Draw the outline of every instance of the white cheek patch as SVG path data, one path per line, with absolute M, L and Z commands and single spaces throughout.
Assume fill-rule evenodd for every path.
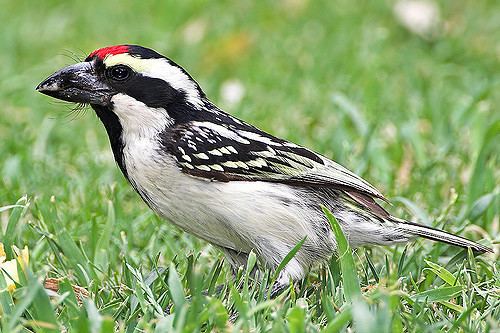
M 196 83 L 183 72 L 181 68 L 173 65 L 166 58 L 154 59 L 143 59 L 126 54 L 119 54 L 115 55 L 110 55 L 104 59 L 104 64 L 108 67 L 120 64 L 128 66 L 132 68 L 136 72 L 149 77 L 161 79 L 168 83 L 174 89 L 183 91 L 186 95 L 187 101 L 196 107 L 202 107 L 203 103 Z
M 149 107 L 143 103 L 125 94 L 120 93 L 115 95 L 110 99 L 113 104 L 113 111 L 118 117 L 123 128 L 124 134 L 126 133 L 131 135 L 146 136 L 150 137 L 165 129 L 165 128 L 173 125 L 174 121 L 163 108 L 157 108 Z

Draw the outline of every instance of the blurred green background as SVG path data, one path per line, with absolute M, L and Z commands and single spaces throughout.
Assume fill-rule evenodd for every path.
M 492 191 L 498 181 L 498 149 L 491 151 L 494 155 L 481 166 L 481 182 L 470 187 L 470 180 L 489 128 L 500 118 L 499 106 L 500 12 L 495 2 L 440 1 L 441 20 L 439 36 L 429 42 L 409 32 L 396 21 L 391 1 L 313 1 L 297 0 L 257 2 L 152 1 L 148 2 L 120 1 L 71 2 L 63 1 L 24 2 L 1 0 L 2 30 L 0 34 L 0 97 L 1 185 L 0 204 L 12 203 L 22 195 L 71 197 L 84 179 L 95 176 L 94 184 L 125 183 L 112 164 L 104 132 L 91 110 L 74 121 L 67 117 L 69 108 L 35 92 L 33 87 L 49 74 L 100 47 L 123 43 L 135 43 L 153 48 L 177 61 L 199 81 L 209 97 L 227 111 L 278 135 L 312 148 L 361 173 L 391 196 L 408 196 L 428 211 L 443 204 L 450 188 L 455 187 L 460 194 L 478 196 Z M 229 80 L 243 86 L 245 94 L 240 103 L 224 103 L 220 87 Z
M 33 268 L 40 275 L 67 276 L 72 266 L 60 264 L 50 252 L 40 230 L 55 234 L 63 228 L 93 258 L 101 251 L 107 254 L 99 262 L 112 277 L 121 266 L 121 257 L 138 266 L 161 253 L 160 262 L 167 265 L 178 253 L 203 252 L 202 259 L 210 263 L 219 253 L 195 238 L 187 236 L 154 216 L 126 182 L 115 166 L 103 127 L 90 109 L 82 113 L 71 112 L 71 107 L 35 92 L 35 86 L 54 71 L 83 58 L 94 49 L 115 44 L 138 44 L 155 49 L 183 66 L 200 84 L 210 98 L 224 110 L 276 135 L 309 147 L 335 160 L 361 175 L 384 192 L 395 204 L 390 210 L 407 218 L 457 231 L 466 230 L 466 235 L 476 239 L 498 239 L 500 167 L 500 6 L 497 1 L 439 1 L 434 4 L 439 13 L 430 32 L 416 33 L 402 23 L 401 14 L 395 14 L 395 1 L 322 1 L 292 0 L 270 1 L 18 1 L 0 0 L 0 207 L 13 204 L 25 194 L 31 203 L 26 215 L 17 226 L 13 242 L 19 246 L 28 245 L 32 250 Z M 0 216 L 4 230 L 10 212 L 4 211 Z M 108 224 L 110 211 L 114 213 L 112 225 Z M 86 284 L 80 276 L 78 284 Z

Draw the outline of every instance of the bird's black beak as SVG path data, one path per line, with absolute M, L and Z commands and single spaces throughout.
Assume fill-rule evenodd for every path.
M 64 68 L 51 75 L 37 86 L 36 90 L 49 96 L 66 101 L 78 103 L 84 103 L 98 105 L 106 105 L 110 103 L 111 93 L 110 89 L 99 77 L 96 73 L 93 62 L 81 62 Z

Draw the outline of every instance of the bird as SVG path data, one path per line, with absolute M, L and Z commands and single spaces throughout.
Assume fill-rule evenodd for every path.
M 303 240 L 303 244 L 279 274 L 274 289 L 279 290 L 303 278 L 314 265 L 330 258 L 337 250 L 336 239 L 322 207 L 332 212 L 352 248 L 367 245 L 387 245 L 407 242 L 419 236 L 472 250 L 477 253 L 494 252 L 489 247 L 439 229 L 398 218 L 390 214 L 381 204 L 387 200 L 374 186 L 336 162 L 305 147 L 274 136 L 223 111 L 210 101 L 200 86 L 187 71 L 172 60 L 151 49 L 137 45 L 124 44 L 100 48 L 90 53 L 84 61 L 62 68 L 35 87 L 39 92 L 57 99 L 91 106 L 105 128 L 116 163 L 127 180 L 148 206 L 161 217 L 188 233 L 207 241 L 222 251 L 230 265 L 235 268 L 245 265 L 251 252 L 256 254 L 263 268 L 276 269 L 292 249 Z

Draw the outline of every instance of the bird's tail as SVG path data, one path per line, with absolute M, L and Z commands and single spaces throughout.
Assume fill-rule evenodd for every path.
M 484 253 L 489 252 L 493 253 L 492 249 L 488 247 L 462 237 L 437 229 L 430 227 L 407 221 L 397 218 L 390 216 L 397 224 L 397 228 L 409 233 L 413 235 L 423 237 L 431 240 L 443 242 L 448 244 L 465 248 L 471 248 L 474 252 Z

